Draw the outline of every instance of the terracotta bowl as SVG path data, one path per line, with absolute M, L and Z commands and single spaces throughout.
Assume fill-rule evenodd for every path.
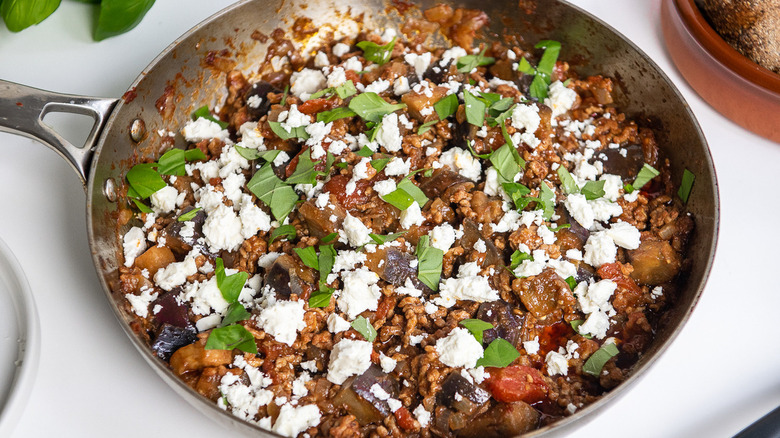
M 745 128 L 768 139 L 780 143 L 780 75 L 760 66 L 737 51 L 724 41 L 710 25 L 692 0 L 663 0 L 662 5 L 662 28 L 670 55 L 681 73 L 698 94 L 720 113 Z

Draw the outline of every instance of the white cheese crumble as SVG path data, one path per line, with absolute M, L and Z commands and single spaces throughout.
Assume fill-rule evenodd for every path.
M 372 232 L 359 219 L 347 213 L 346 217 L 343 222 L 343 230 L 346 235 L 347 243 L 354 247 L 358 247 L 366 244 L 372 242 L 372 238 L 368 235 Z
M 257 317 L 258 325 L 267 333 L 274 337 L 277 342 L 283 343 L 292 346 L 297 337 L 297 332 L 304 329 L 306 325 L 304 321 L 304 312 L 303 300 L 297 301 L 278 301 L 272 305 L 262 310 Z
M 423 80 L 423 75 L 427 70 L 430 65 L 432 56 L 431 52 L 426 52 L 420 55 L 413 53 L 409 53 L 403 56 L 406 63 L 414 67 L 414 68 L 419 80 Z
M 384 353 L 380 352 L 380 366 L 385 373 L 389 373 L 393 371 L 397 365 L 397 361 L 385 355 Z
M 548 93 L 549 97 L 545 99 L 544 103 L 552 109 L 552 118 L 555 118 L 566 113 L 571 110 L 578 96 L 574 90 L 567 88 L 561 81 L 557 81 L 550 85 Z
M 337 252 L 332 269 L 333 272 L 348 271 L 354 270 L 357 264 L 365 262 L 367 257 L 365 253 L 361 251 L 345 250 L 341 250 Z
M 199 254 L 194 250 L 181 262 L 177 262 L 171 263 L 164 268 L 158 270 L 154 276 L 154 280 L 157 285 L 164 290 L 169 291 L 175 287 L 185 283 L 187 277 L 197 273 L 197 266 L 195 262 L 195 257 Z
M 125 261 L 124 266 L 128 267 L 132 266 L 136 258 L 144 252 L 147 247 L 145 233 L 140 227 L 133 227 L 123 236 L 123 249 Z
M 545 358 L 545 362 L 547 366 L 547 375 L 552 376 L 559 374 L 565 376 L 568 374 L 568 361 L 564 355 L 555 351 L 551 351 L 547 353 Z
M 373 188 L 377 193 L 381 197 L 385 196 L 397 189 L 395 181 L 391 179 L 386 180 L 380 181 L 374 184 Z
M 387 164 L 384 170 L 387 176 L 395 176 L 406 175 L 410 173 L 410 169 L 411 165 L 410 158 L 405 161 L 398 157 L 393 157 Z
M 422 214 L 419 204 L 417 202 L 413 202 L 408 208 L 401 212 L 400 219 L 400 224 L 403 229 L 410 229 L 413 225 L 420 226 L 425 222 L 425 218 Z
M 366 341 L 354 340 L 344 338 L 335 344 L 331 352 L 329 361 L 327 379 L 334 384 L 342 384 L 349 377 L 353 375 L 359 375 L 363 373 L 370 367 L 371 363 L 372 344 Z
M 178 191 L 173 186 L 167 186 L 153 193 L 150 198 L 152 209 L 158 214 L 171 212 L 176 208 L 177 204 Z
M 377 143 L 385 148 L 389 152 L 396 152 L 401 150 L 402 139 L 398 125 L 398 115 L 395 113 L 391 113 L 384 116 L 377 133 L 376 139 Z
M 597 268 L 606 263 L 612 263 L 616 262 L 617 248 L 614 241 L 607 232 L 602 231 L 590 234 L 584 248 L 585 251 L 583 261 L 592 266 Z
M 182 134 L 188 142 L 194 143 L 215 138 L 228 142 L 230 141 L 229 136 L 229 132 L 218 124 L 219 123 L 200 117 L 194 121 L 188 120 L 182 130 Z
M 458 147 L 454 147 L 443 153 L 439 159 L 441 164 L 449 166 L 452 170 L 457 172 L 464 177 L 476 182 L 480 180 L 482 171 L 481 167 L 480 160 L 476 158 L 468 151 Z
M 448 223 L 444 223 L 433 228 L 429 233 L 431 246 L 439 249 L 446 253 L 456 240 L 456 230 Z
M 378 305 L 378 301 L 381 296 L 380 287 L 376 285 L 380 276 L 364 267 L 353 271 L 342 274 L 343 286 L 343 290 L 337 301 L 340 310 L 344 312 L 352 320 L 365 310 L 376 310 Z
M 323 88 L 326 88 L 327 81 L 325 76 L 321 71 L 312 69 L 305 68 L 299 72 L 293 72 L 290 81 L 291 85 L 290 92 L 296 96 L 306 101 L 310 95 Z
M 212 212 L 208 213 L 202 229 L 207 243 L 212 251 L 215 252 L 222 250 L 235 251 L 244 241 L 242 234 L 242 225 L 241 221 L 231 207 L 222 204 Z
M 351 326 L 350 323 L 336 313 L 331 313 L 327 319 L 327 325 L 330 332 L 335 334 L 344 331 L 349 330 Z
M 413 413 L 418 421 L 422 427 L 426 427 L 430 423 L 431 417 L 431 413 L 426 410 L 421 403 L 414 409 Z
M 625 222 L 618 222 L 611 225 L 611 227 L 605 231 L 608 236 L 611 237 L 616 245 L 628 249 L 637 249 L 640 244 L 641 232 L 634 226 Z
M 336 43 L 332 48 L 332 52 L 335 56 L 340 57 L 344 55 L 349 52 L 350 47 L 346 44 L 342 43 Z
M 480 269 L 479 265 L 475 262 L 469 262 L 460 266 L 457 278 L 448 278 L 443 280 L 440 284 L 440 295 L 432 301 L 438 305 L 443 306 L 448 308 L 453 306 L 457 300 L 470 300 L 478 302 L 487 302 L 494 301 L 499 299 L 498 292 L 491 287 L 487 277 L 479 275 Z
M 477 361 L 483 356 L 483 350 L 482 346 L 467 329 L 460 327 L 456 327 L 446 336 L 437 340 L 435 345 L 435 349 L 441 362 L 446 365 L 452 367 L 456 367 L 475 368 Z
M 150 303 L 157 299 L 158 294 L 152 287 L 145 286 L 140 289 L 140 295 L 125 294 L 126 298 L 131 305 L 134 312 L 140 317 L 145 318 L 148 316 L 148 307 Z
M 539 108 L 534 104 L 529 105 L 517 104 L 512 113 L 512 126 L 519 130 L 524 129 L 528 133 L 535 133 L 541 123 L 541 119 L 539 115 Z
M 273 426 L 273 431 L 287 437 L 294 438 L 307 429 L 318 425 L 321 418 L 321 414 L 317 405 L 313 404 L 295 407 L 288 403 L 281 406 L 278 416 Z

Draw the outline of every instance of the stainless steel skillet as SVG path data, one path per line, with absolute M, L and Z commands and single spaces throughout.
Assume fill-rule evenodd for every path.
M 209 416 L 252 432 L 252 427 L 223 413 L 180 382 L 149 351 L 146 345 L 133 331 L 134 317 L 121 311 L 121 297 L 112 296 L 111 287 L 117 280 L 117 255 L 121 248 L 116 238 L 116 216 L 118 208 L 114 189 L 121 180 L 121 176 L 139 155 L 152 155 L 165 146 L 155 131 L 181 126 L 195 107 L 217 102 L 224 83 L 224 74 L 202 66 L 209 53 L 229 48 L 231 60 L 240 68 L 248 70 L 262 58 L 267 44 L 250 38 L 255 29 L 267 35 L 276 27 L 289 28 L 293 20 L 285 17 L 304 15 L 312 18 L 315 25 L 345 23 L 346 2 L 310 2 L 305 9 L 298 3 L 271 1 L 255 1 L 238 4 L 214 16 L 175 42 L 148 67 L 131 86 L 123 99 L 119 101 L 57 95 L 6 83 L 0 84 L 0 129 L 39 138 L 66 157 L 83 178 L 87 193 L 88 233 L 97 271 L 110 302 L 123 327 L 143 356 L 162 377 L 191 403 Z M 668 317 L 650 351 L 637 365 L 631 378 L 599 402 L 567 419 L 536 433 L 561 432 L 583 422 L 604 405 L 624 392 L 660 353 L 679 330 L 700 294 L 713 256 L 718 222 L 718 199 L 714 172 L 705 141 L 686 104 L 659 69 L 632 45 L 588 15 L 567 4 L 548 0 L 535 2 L 451 2 L 455 5 L 484 9 L 492 19 L 490 31 L 499 34 L 504 32 L 522 35 L 529 45 L 540 39 L 557 39 L 563 43 L 562 59 L 580 57 L 586 62 L 573 67 L 582 74 L 601 73 L 617 78 L 620 86 L 616 97 L 621 108 L 656 128 L 662 148 L 672 162 L 675 181 L 679 181 L 683 168 L 687 167 L 698 176 L 689 206 L 698 226 L 690 249 L 694 264 L 676 308 Z M 72 147 L 37 123 L 45 113 L 53 111 L 82 112 L 96 117 L 96 125 L 85 149 Z M 351 16 L 364 12 L 369 26 L 402 19 L 392 12 L 388 17 L 380 13 L 387 5 L 379 1 L 353 3 Z M 167 88 L 170 92 L 169 103 L 161 104 Z M 144 121 L 146 136 L 140 126 L 136 119 Z M 513 11 L 514 16 L 506 17 L 505 11 Z M 528 15 L 524 10 L 531 7 L 535 10 Z M 434 2 L 423 2 L 422 7 L 429 6 Z

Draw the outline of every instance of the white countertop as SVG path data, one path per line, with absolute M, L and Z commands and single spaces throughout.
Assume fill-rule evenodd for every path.
M 774 339 L 780 295 L 772 281 L 778 270 L 774 218 L 780 214 L 776 193 L 780 146 L 744 130 L 715 112 L 682 79 L 665 51 L 660 28 L 660 1 L 576 0 L 576 4 L 594 13 L 633 41 L 657 63 L 681 90 L 697 117 L 710 144 L 720 184 L 721 219 L 719 247 L 710 280 L 698 306 L 680 336 L 635 387 L 578 432 L 577 436 L 687 437 L 691 436 L 728 437 L 780 404 L 780 345 Z M 219 436 L 227 431 L 195 411 L 157 377 L 129 342 L 111 312 L 96 277 L 87 242 L 84 193 L 76 175 L 65 162 L 38 142 L 0 133 L 0 236 L 14 251 L 28 277 L 40 313 L 42 346 L 38 376 L 14 436 L 103 437 L 157 436 L 190 437 Z M 130 33 L 98 43 L 92 43 L 90 7 L 68 0 L 42 24 L 13 35 L 0 25 L 0 78 L 40 88 L 94 96 L 121 96 L 138 73 L 176 37 L 231 2 L 227 0 L 188 0 L 184 9 L 181 2 L 158 1 L 140 25 Z

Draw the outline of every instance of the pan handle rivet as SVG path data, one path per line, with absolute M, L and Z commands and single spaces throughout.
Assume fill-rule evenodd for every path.
M 104 181 L 103 188 L 103 192 L 108 201 L 112 202 L 116 202 L 117 200 L 116 186 L 113 178 L 109 178 Z
M 146 130 L 145 123 L 142 119 L 138 118 L 133 121 L 130 127 L 130 135 L 132 140 L 137 143 L 143 139 L 146 134 Z

